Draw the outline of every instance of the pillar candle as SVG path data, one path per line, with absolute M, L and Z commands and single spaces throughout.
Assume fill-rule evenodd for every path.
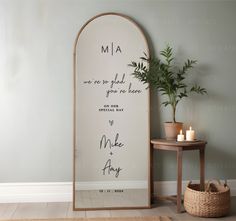
M 186 130 L 186 140 L 189 141 L 194 141 L 195 137 L 195 131 L 191 129 L 193 128 L 190 126 L 189 130 Z
M 180 134 L 177 135 L 177 141 L 184 141 L 184 134 L 182 134 L 182 130 L 180 130 Z

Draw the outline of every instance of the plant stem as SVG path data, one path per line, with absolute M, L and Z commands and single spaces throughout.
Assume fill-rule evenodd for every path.
M 176 123 L 175 114 L 176 116 L 176 106 L 174 105 L 172 105 L 173 115 L 173 123 Z

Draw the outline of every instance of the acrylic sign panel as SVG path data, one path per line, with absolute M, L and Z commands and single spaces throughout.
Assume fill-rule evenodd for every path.
M 121 208 L 142 207 L 148 207 L 150 202 L 149 185 L 149 144 L 150 140 L 149 135 L 149 92 L 142 83 L 141 83 L 131 75 L 132 68 L 128 67 L 128 63 L 139 58 L 144 52 L 148 54 L 148 46 L 144 35 L 140 29 L 131 19 L 119 14 L 110 13 L 97 16 L 92 19 L 83 26 L 76 39 L 74 59 L 75 77 L 75 85 L 74 152 L 74 209 L 91 209 L 121 207 Z

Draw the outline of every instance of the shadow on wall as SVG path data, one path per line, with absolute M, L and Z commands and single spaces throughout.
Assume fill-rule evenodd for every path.
M 202 85 L 208 90 L 208 96 L 191 95 L 189 99 L 185 99 L 177 109 L 179 120 L 185 122 L 185 129 L 189 126 L 190 122 L 198 132 L 198 138 L 207 140 L 208 142 L 206 152 L 206 179 L 214 178 L 223 179 L 236 179 L 236 159 L 234 141 L 233 124 L 227 132 L 228 125 L 236 122 L 232 117 L 236 115 L 236 105 L 234 97 L 222 86 L 222 82 L 218 79 L 222 77 L 219 72 L 218 67 L 203 63 L 200 61 L 192 71 L 194 71 L 187 80 L 194 84 L 195 83 Z M 176 176 L 176 154 L 173 152 L 155 151 L 154 156 L 154 180 L 175 180 Z M 161 98 L 158 94 L 157 90 L 150 90 L 150 122 L 151 138 L 158 138 L 163 137 L 163 122 L 162 122 L 169 113 L 169 109 L 161 109 Z M 183 156 L 183 179 L 187 180 L 199 178 L 199 154 L 194 151 L 185 152 Z M 149 45 L 151 55 L 155 57 L 155 52 L 153 43 L 147 31 L 142 27 L 143 30 Z M 187 57 L 192 57 L 183 53 L 183 49 L 179 48 L 176 54 L 177 62 L 181 63 Z M 230 134 L 228 134 L 230 129 Z
M 183 128 L 187 129 L 189 123 L 193 124 L 197 132 L 198 130 L 198 138 L 203 139 L 208 141 L 205 158 L 206 165 L 205 169 L 206 173 L 206 179 L 236 179 L 236 154 L 235 156 L 236 145 L 234 141 L 235 134 L 233 128 L 229 129 L 229 124 L 233 124 L 234 120 L 231 118 L 231 122 L 227 119 L 227 115 L 232 116 L 232 112 L 236 112 L 236 106 L 234 107 L 230 98 L 221 93 L 214 88 L 211 88 L 208 96 L 202 97 L 194 95 L 184 101 L 180 106 L 179 113 L 186 124 Z M 154 151 L 154 180 L 164 181 L 165 180 L 175 180 L 177 171 L 176 164 L 176 152 Z M 161 120 L 160 105 L 160 101 L 156 91 L 151 91 L 151 138 L 160 138 L 163 134 L 163 126 Z M 189 152 L 184 152 L 183 157 L 183 180 L 194 180 L 199 179 L 199 153 L 196 151 L 191 151 Z M 204 70 L 211 72 L 205 65 Z
M 236 165 L 235 164 L 236 160 L 236 156 L 232 154 L 227 153 L 221 149 L 219 149 L 215 146 L 212 146 L 208 144 L 206 149 L 205 162 L 206 162 L 205 169 L 206 180 L 213 179 L 220 179 L 224 180 L 235 179 L 231 174 L 235 173 L 236 169 Z M 177 176 L 176 177 L 177 172 L 176 161 L 176 153 L 167 151 L 155 151 L 154 156 L 154 181 L 161 181 L 176 180 Z M 183 155 L 183 180 L 198 180 L 199 178 L 200 167 L 199 166 L 199 155 L 198 151 L 185 151 Z

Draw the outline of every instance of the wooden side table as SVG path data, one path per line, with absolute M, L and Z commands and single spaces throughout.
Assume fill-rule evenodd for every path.
M 152 173 L 153 161 L 153 152 L 155 149 L 158 150 L 177 151 L 177 195 L 176 199 L 177 203 L 177 212 L 180 213 L 181 211 L 182 189 L 182 159 L 183 151 L 195 150 L 199 150 L 200 156 L 200 182 L 201 190 L 204 190 L 205 176 L 205 147 L 207 143 L 208 142 L 200 140 L 194 141 L 182 141 L 184 142 L 171 141 L 163 139 L 155 139 L 151 140 L 152 150 L 150 151 L 151 155 L 151 171 Z M 151 174 L 151 185 L 152 183 L 151 190 L 153 194 L 153 178 Z

